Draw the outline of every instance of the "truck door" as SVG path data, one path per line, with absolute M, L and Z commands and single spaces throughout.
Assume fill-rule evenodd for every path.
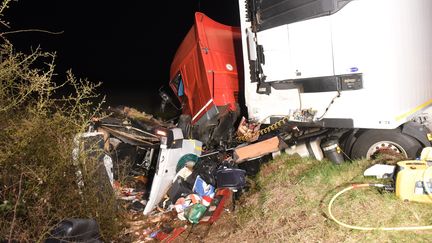
M 271 29 L 262 31 L 257 33 L 257 40 L 259 44 L 263 46 L 263 55 L 266 61 L 262 67 L 264 75 L 266 75 L 266 82 L 327 76 L 333 76 L 333 61 L 331 35 L 330 22 L 328 17 L 323 17 L 304 22 L 300 22 Z
M 276 81 L 296 80 L 317 77 L 334 76 L 331 24 L 330 18 L 328 16 L 336 12 L 348 3 L 350 0 L 307 0 L 303 1 L 291 0 L 277 0 L 269 1 L 249 0 L 247 3 L 247 18 L 251 23 L 251 28 L 254 35 L 254 43 L 249 42 L 249 53 L 255 53 L 258 58 L 257 62 L 261 65 L 259 68 L 253 67 L 251 80 L 262 83 Z

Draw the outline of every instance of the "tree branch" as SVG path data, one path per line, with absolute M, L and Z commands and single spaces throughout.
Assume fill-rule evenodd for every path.
M 19 202 L 22 190 L 22 181 L 23 173 L 21 173 L 20 178 L 19 185 L 19 189 L 17 199 L 14 208 L 14 213 L 13 218 L 11 224 L 9 236 L 8 243 L 11 243 L 12 241 L 12 235 L 16 218 L 17 210 L 17 209 Z
M 39 32 L 51 34 L 55 35 L 62 34 L 65 32 L 63 31 L 55 32 L 39 29 L 25 29 L 21 30 L 9 31 L 1 33 L 0 35 L 5 35 L 18 33 L 31 32 Z

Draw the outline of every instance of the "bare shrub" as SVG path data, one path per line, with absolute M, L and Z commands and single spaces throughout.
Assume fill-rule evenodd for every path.
M 74 135 L 84 131 L 93 115 L 98 112 L 103 99 L 98 96 L 96 89 L 100 84 L 77 78 L 69 71 L 64 82 L 54 81 L 55 73 L 55 54 L 44 52 L 39 48 L 28 54 L 17 52 L 1 32 L 0 35 L 0 187 L 0 240 L 10 240 L 22 242 L 41 242 L 57 223 L 66 218 L 94 218 L 99 224 L 103 239 L 113 240 L 121 229 L 121 223 L 115 203 L 114 195 L 103 185 L 103 179 L 98 179 L 101 164 L 90 158 L 86 159 L 86 170 L 82 170 L 85 181 L 85 187 L 80 189 L 77 184 L 76 172 L 77 168 L 72 158 L 73 142 Z M 4 1 L 0 8 L 0 19 L 7 5 L 10 1 Z M 0 20 L 0 24 L 6 25 L 4 21 Z

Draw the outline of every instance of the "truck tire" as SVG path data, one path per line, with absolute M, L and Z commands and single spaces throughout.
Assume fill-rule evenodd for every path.
M 350 154 L 352 159 L 360 159 L 364 158 L 369 159 L 374 158 L 378 153 L 383 152 L 391 151 L 392 152 L 401 153 L 405 157 L 409 159 L 415 159 L 421 150 L 422 146 L 416 139 L 412 137 L 405 134 L 401 133 L 400 129 L 384 130 L 380 129 L 378 130 L 368 130 L 362 133 L 357 139 L 354 144 Z

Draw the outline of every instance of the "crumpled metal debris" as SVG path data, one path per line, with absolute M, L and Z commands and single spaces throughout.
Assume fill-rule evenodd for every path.
M 231 193 L 232 188 L 223 188 L 217 186 L 215 177 L 217 170 L 220 166 L 238 166 L 230 159 L 229 161 L 225 150 L 203 159 L 185 157 L 178 164 L 177 173 L 164 200 L 148 216 L 142 213 L 146 206 L 151 186 L 151 182 L 158 165 L 158 150 L 161 143 L 161 138 L 155 131 L 160 128 L 170 129 L 175 125 L 165 122 L 145 113 L 129 107 L 117 107 L 108 109 L 109 116 L 93 119 L 93 130 L 103 134 L 103 151 L 112 158 L 113 165 L 111 169 L 113 181 L 112 187 L 120 203 L 130 216 L 130 224 L 124 234 L 131 236 L 135 242 L 145 242 L 153 240 L 173 239 L 186 230 L 187 224 L 211 223 L 217 220 L 228 197 Z M 246 134 L 259 131 L 259 124 L 248 123 L 244 120 L 240 130 L 246 127 Z M 252 140 L 259 138 L 251 136 Z
M 242 117 L 236 132 L 237 138 L 238 140 L 246 142 L 252 142 L 257 141 L 260 135 L 259 130 L 260 132 L 260 123 L 251 121 L 248 122 L 245 118 L 246 117 Z
M 158 119 L 150 115 L 133 108 L 125 106 L 113 107 L 109 107 L 105 112 L 107 116 L 93 118 L 89 131 L 96 131 L 104 136 L 102 140 L 104 154 L 110 157 L 112 162 L 110 168 L 107 168 L 107 173 L 118 199 L 123 200 L 126 208 L 132 212 L 141 212 L 147 203 L 150 185 L 147 182 L 154 172 L 157 162 L 157 150 L 161 142 L 161 137 L 156 134 L 156 129 L 173 128 L 174 124 Z M 126 185 L 125 180 L 128 180 Z

